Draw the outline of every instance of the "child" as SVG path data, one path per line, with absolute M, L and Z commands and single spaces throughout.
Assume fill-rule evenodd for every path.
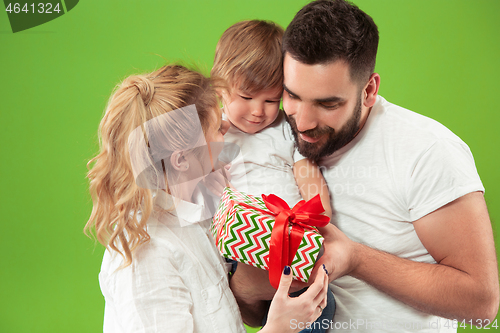
M 284 114 L 279 108 L 283 87 L 283 78 L 281 42 L 284 29 L 271 22 L 254 20 L 236 23 L 224 32 L 216 47 L 214 65 L 211 72 L 211 76 L 225 81 L 227 89 L 219 91 L 222 96 L 225 116 L 231 124 L 224 141 L 233 143 L 240 147 L 242 155 L 241 163 L 233 162 L 230 171 L 232 185 L 237 189 L 253 195 L 269 194 L 273 193 L 284 199 L 292 207 L 303 198 L 308 200 L 319 193 L 327 216 L 331 217 L 330 197 L 324 180 L 318 167 L 296 152 L 292 135 Z M 321 320 L 328 319 L 328 325 L 333 316 L 335 306 L 332 293 L 330 293 L 328 308 L 324 310 Z M 323 332 L 325 329 L 318 329 L 313 332 Z M 326 226 L 321 232 L 328 232 Z
M 152 73 L 128 77 L 118 88 L 111 98 L 99 128 L 100 152 L 91 162 L 95 164 L 88 174 L 94 209 L 84 230 L 94 230 L 97 238 L 106 248 L 99 278 L 101 289 L 105 299 L 104 332 L 245 332 L 235 300 L 229 288 L 226 268 L 209 233 L 211 215 L 207 214 L 199 195 L 201 182 L 211 171 L 220 151 L 214 149 L 214 143 L 222 143 L 225 127 L 221 121 L 221 113 L 211 81 L 200 74 L 180 66 L 166 66 Z M 307 308 L 307 318 L 316 319 L 320 313 L 317 307 L 326 306 L 327 274 L 318 275 L 310 293 L 300 300 L 288 299 L 286 283 L 291 284 L 291 276 L 284 273 L 270 311 L 272 326 L 266 332 L 279 332 L 291 319 L 302 314 L 301 306 Z M 295 331 L 288 326 L 287 332 Z

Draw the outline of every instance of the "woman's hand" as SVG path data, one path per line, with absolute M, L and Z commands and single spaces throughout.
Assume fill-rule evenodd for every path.
M 267 323 L 260 332 L 264 333 L 271 332 L 300 332 L 308 323 L 311 324 L 321 315 L 322 309 L 326 307 L 327 303 L 328 277 L 324 269 L 320 269 L 316 275 L 314 283 L 310 285 L 307 291 L 297 297 L 291 298 L 288 294 L 290 286 L 292 282 L 292 276 L 290 271 L 290 267 L 286 266 L 281 278 L 279 287 L 273 299 L 269 310 Z

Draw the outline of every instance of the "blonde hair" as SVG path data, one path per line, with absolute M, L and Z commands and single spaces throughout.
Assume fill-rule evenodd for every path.
M 173 110 L 194 104 L 204 133 L 214 122 L 214 112 L 220 112 L 213 82 L 199 73 L 178 65 L 169 65 L 149 74 L 130 76 L 121 83 L 109 100 L 105 114 L 99 126 L 100 151 L 97 156 L 89 161 L 88 166 L 94 163 L 87 176 L 90 180 L 90 191 L 93 203 L 92 213 L 84 229 L 86 234 L 94 234 L 98 241 L 109 249 L 119 252 L 124 257 L 124 266 L 130 265 L 135 249 L 150 239 L 146 229 L 146 223 L 153 209 L 153 200 L 151 190 L 139 187 L 135 181 L 129 154 L 129 136 L 132 131 L 152 119 Z M 188 138 L 183 138 L 179 123 L 172 121 L 167 130 L 178 136 L 170 142 L 179 141 L 179 149 Z
M 268 21 L 252 20 L 239 22 L 233 25 L 224 32 L 219 41 L 216 47 L 214 63 L 211 73 L 211 77 L 223 79 L 229 88 L 236 86 L 241 90 L 250 93 L 254 93 L 258 91 L 281 87 L 283 80 L 282 52 L 281 48 L 282 44 L 283 29 L 275 23 Z

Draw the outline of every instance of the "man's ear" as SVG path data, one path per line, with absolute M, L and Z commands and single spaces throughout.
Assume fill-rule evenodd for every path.
M 175 170 L 181 171 L 185 171 L 189 169 L 189 163 L 185 157 L 182 151 L 174 151 L 170 157 L 170 162 L 172 166 Z
M 363 105 L 368 108 L 373 106 L 375 104 L 380 84 L 380 75 L 377 73 L 372 73 L 364 89 L 364 96 Z

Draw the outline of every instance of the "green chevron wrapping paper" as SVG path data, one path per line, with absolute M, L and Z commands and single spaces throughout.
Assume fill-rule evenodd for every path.
M 212 222 L 211 231 L 215 239 L 216 245 L 222 255 L 228 258 L 263 269 L 269 270 L 269 245 L 271 237 L 271 232 L 276 218 L 270 214 L 264 214 L 258 210 L 245 207 L 241 203 L 249 205 L 259 209 L 269 211 L 261 198 L 246 194 L 229 188 L 225 188 L 217 211 Z M 323 239 L 319 232 L 306 229 L 299 247 L 291 264 L 292 273 L 294 278 L 307 283 L 322 245 Z

